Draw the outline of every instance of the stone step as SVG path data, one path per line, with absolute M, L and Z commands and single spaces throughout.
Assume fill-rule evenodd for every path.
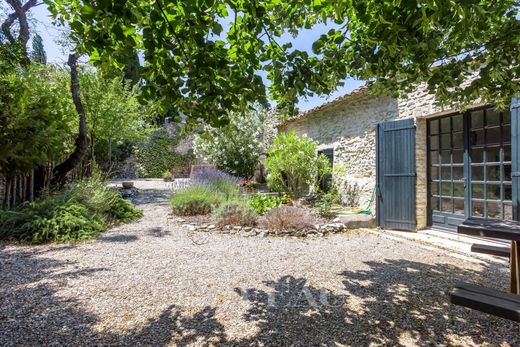
M 365 228 L 371 228 L 375 227 L 375 220 L 374 216 L 370 215 L 362 214 L 348 214 L 344 215 L 338 215 L 334 220 L 344 224 L 348 229 Z

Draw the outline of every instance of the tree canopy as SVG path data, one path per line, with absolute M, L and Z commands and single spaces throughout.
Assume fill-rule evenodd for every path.
M 146 79 L 145 94 L 161 97 L 165 103 L 195 118 L 200 117 L 213 124 L 224 122 L 226 113 L 245 107 L 251 101 L 267 102 L 267 91 L 260 74 L 263 69 L 268 73 L 270 96 L 278 101 L 278 107 L 291 112 L 299 97 L 316 93 L 322 94 L 332 92 L 346 78 L 351 77 L 371 81 L 376 91 L 407 92 L 422 81 L 444 102 L 468 103 L 478 97 L 502 106 L 508 103 L 512 95 L 518 92 L 520 32 L 518 16 L 519 0 L 484 1 L 480 0 L 347 0 L 259 0 L 125 1 L 46 0 L 55 16 L 71 27 L 73 39 L 81 50 L 90 55 L 91 62 L 99 66 L 114 65 L 123 69 L 137 49 L 143 53 L 145 62 L 140 75 Z M 331 26 L 331 30 L 314 42 L 312 53 L 293 49 L 290 43 L 277 43 L 285 32 L 294 35 L 321 23 Z M 463 80 L 476 73 L 474 82 L 463 84 Z
M 32 46 L 31 59 L 36 62 L 42 64 L 46 65 L 47 63 L 47 58 L 43 43 L 42 37 L 38 34 L 35 34 L 32 40 Z

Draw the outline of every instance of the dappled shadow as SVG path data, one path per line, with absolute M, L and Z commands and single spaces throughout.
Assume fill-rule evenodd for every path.
M 168 205 L 170 194 L 171 196 L 171 191 L 162 189 L 139 189 L 139 192 L 135 196 L 130 199 L 134 204 L 139 205 L 159 204 L 164 205 Z
M 368 269 L 360 271 L 345 271 L 342 275 L 345 292 L 337 295 L 325 288 L 310 286 L 306 279 L 285 276 L 274 282 L 264 282 L 271 290 L 266 291 L 253 288 L 244 290 L 236 289 L 237 293 L 251 303 L 251 307 L 244 316 L 245 320 L 256 324 L 260 330 L 258 335 L 236 343 L 243 346 L 267 343 L 280 346 L 331 345 L 343 344 L 360 346 L 377 345 L 402 346 L 409 345 L 429 346 L 434 345 L 472 345 L 495 344 L 501 340 L 517 346 L 520 342 L 515 323 L 502 319 L 451 305 L 448 294 L 457 281 L 466 281 L 506 289 L 507 276 L 497 284 L 495 276 L 486 277 L 475 271 L 471 271 L 447 264 L 427 264 L 405 260 L 387 260 L 382 262 L 367 262 Z
M 130 242 L 139 240 L 138 239 L 138 237 L 134 235 L 128 235 L 120 234 L 118 235 L 104 236 L 97 239 L 97 241 L 104 242 L 124 243 Z
M 171 231 L 161 227 L 152 227 L 154 228 L 149 228 L 147 231 L 148 234 L 155 237 L 163 237 L 168 235 L 171 234 Z
M 265 279 L 262 286 L 249 288 L 228 288 L 250 306 L 240 317 L 247 323 L 257 328 L 253 336 L 231 339 L 226 336 L 226 322 L 217 320 L 218 306 L 208 306 L 188 315 L 180 302 L 162 303 L 168 305 L 157 318 L 148 320 L 142 327 L 119 331 L 105 332 L 96 325 L 111 325 L 89 311 L 81 297 L 65 296 L 58 291 L 65 289 L 69 280 L 111 270 L 106 268 L 82 267 L 77 263 L 50 259 L 32 249 L 21 248 L 0 252 L 0 345 L 148 345 L 161 346 L 216 345 L 251 346 L 265 345 L 288 346 L 331 346 L 341 344 L 360 346 L 377 345 L 401 346 L 408 345 L 495 345 L 502 341 L 514 345 L 520 344 L 516 324 L 499 318 L 453 306 L 449 302 L 448 292 L 457 281 L 466 281 L 503 289 L 507 288 L 507 276 L 490 269 L 488 273 L 469 270 L 449 264 L 438 263 L 428 264 L 401 259 L 365 262 L 363 269 L 355 271 L 347 270 L 339 274 L 334 288 L 323 287 L 303 277 L 295 277 L 289 274 L 275 280 Z M 119 304 L 115 299 L 113 305 Z

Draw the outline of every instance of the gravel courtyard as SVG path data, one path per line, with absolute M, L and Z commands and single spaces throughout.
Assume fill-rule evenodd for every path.
M 512 346 L 520 344 L 518 324 L 450 305 L 447 293 L 457 281 L 465 281 L 508 289 L 508 269 L 483 265 L 453 257 L 443 250 L 433 251 L 409 241 L 400 242 L 369 232 L 353 232 L 312 239 L 249 237 L 192 232 L 168 218 L 168 190 L 165 183 L 158 181 L 136 181 L 141 191 L 136 201 L 144 210 L 144 217 L 139 221 L 112 229 L 97 240 L 76 244 L 24 247 L 0 244 L 0 346 L 65 345 L 161 345 L 300 346 L 410 346 L 451 345 L 486 346 Z

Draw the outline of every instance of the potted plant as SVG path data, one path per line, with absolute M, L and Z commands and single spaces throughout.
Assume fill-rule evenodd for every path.
M 165 182 L 172 181 L 173 179 L 173 174 L 169 171 L 165 171 L 163 174 L 163 179 Z
M 252 193 L 254 190 L 254 181 L 252 180 L 245 180 L 242 182 L 242 186 L 244 189 L 244 191 L 248 193 Z

